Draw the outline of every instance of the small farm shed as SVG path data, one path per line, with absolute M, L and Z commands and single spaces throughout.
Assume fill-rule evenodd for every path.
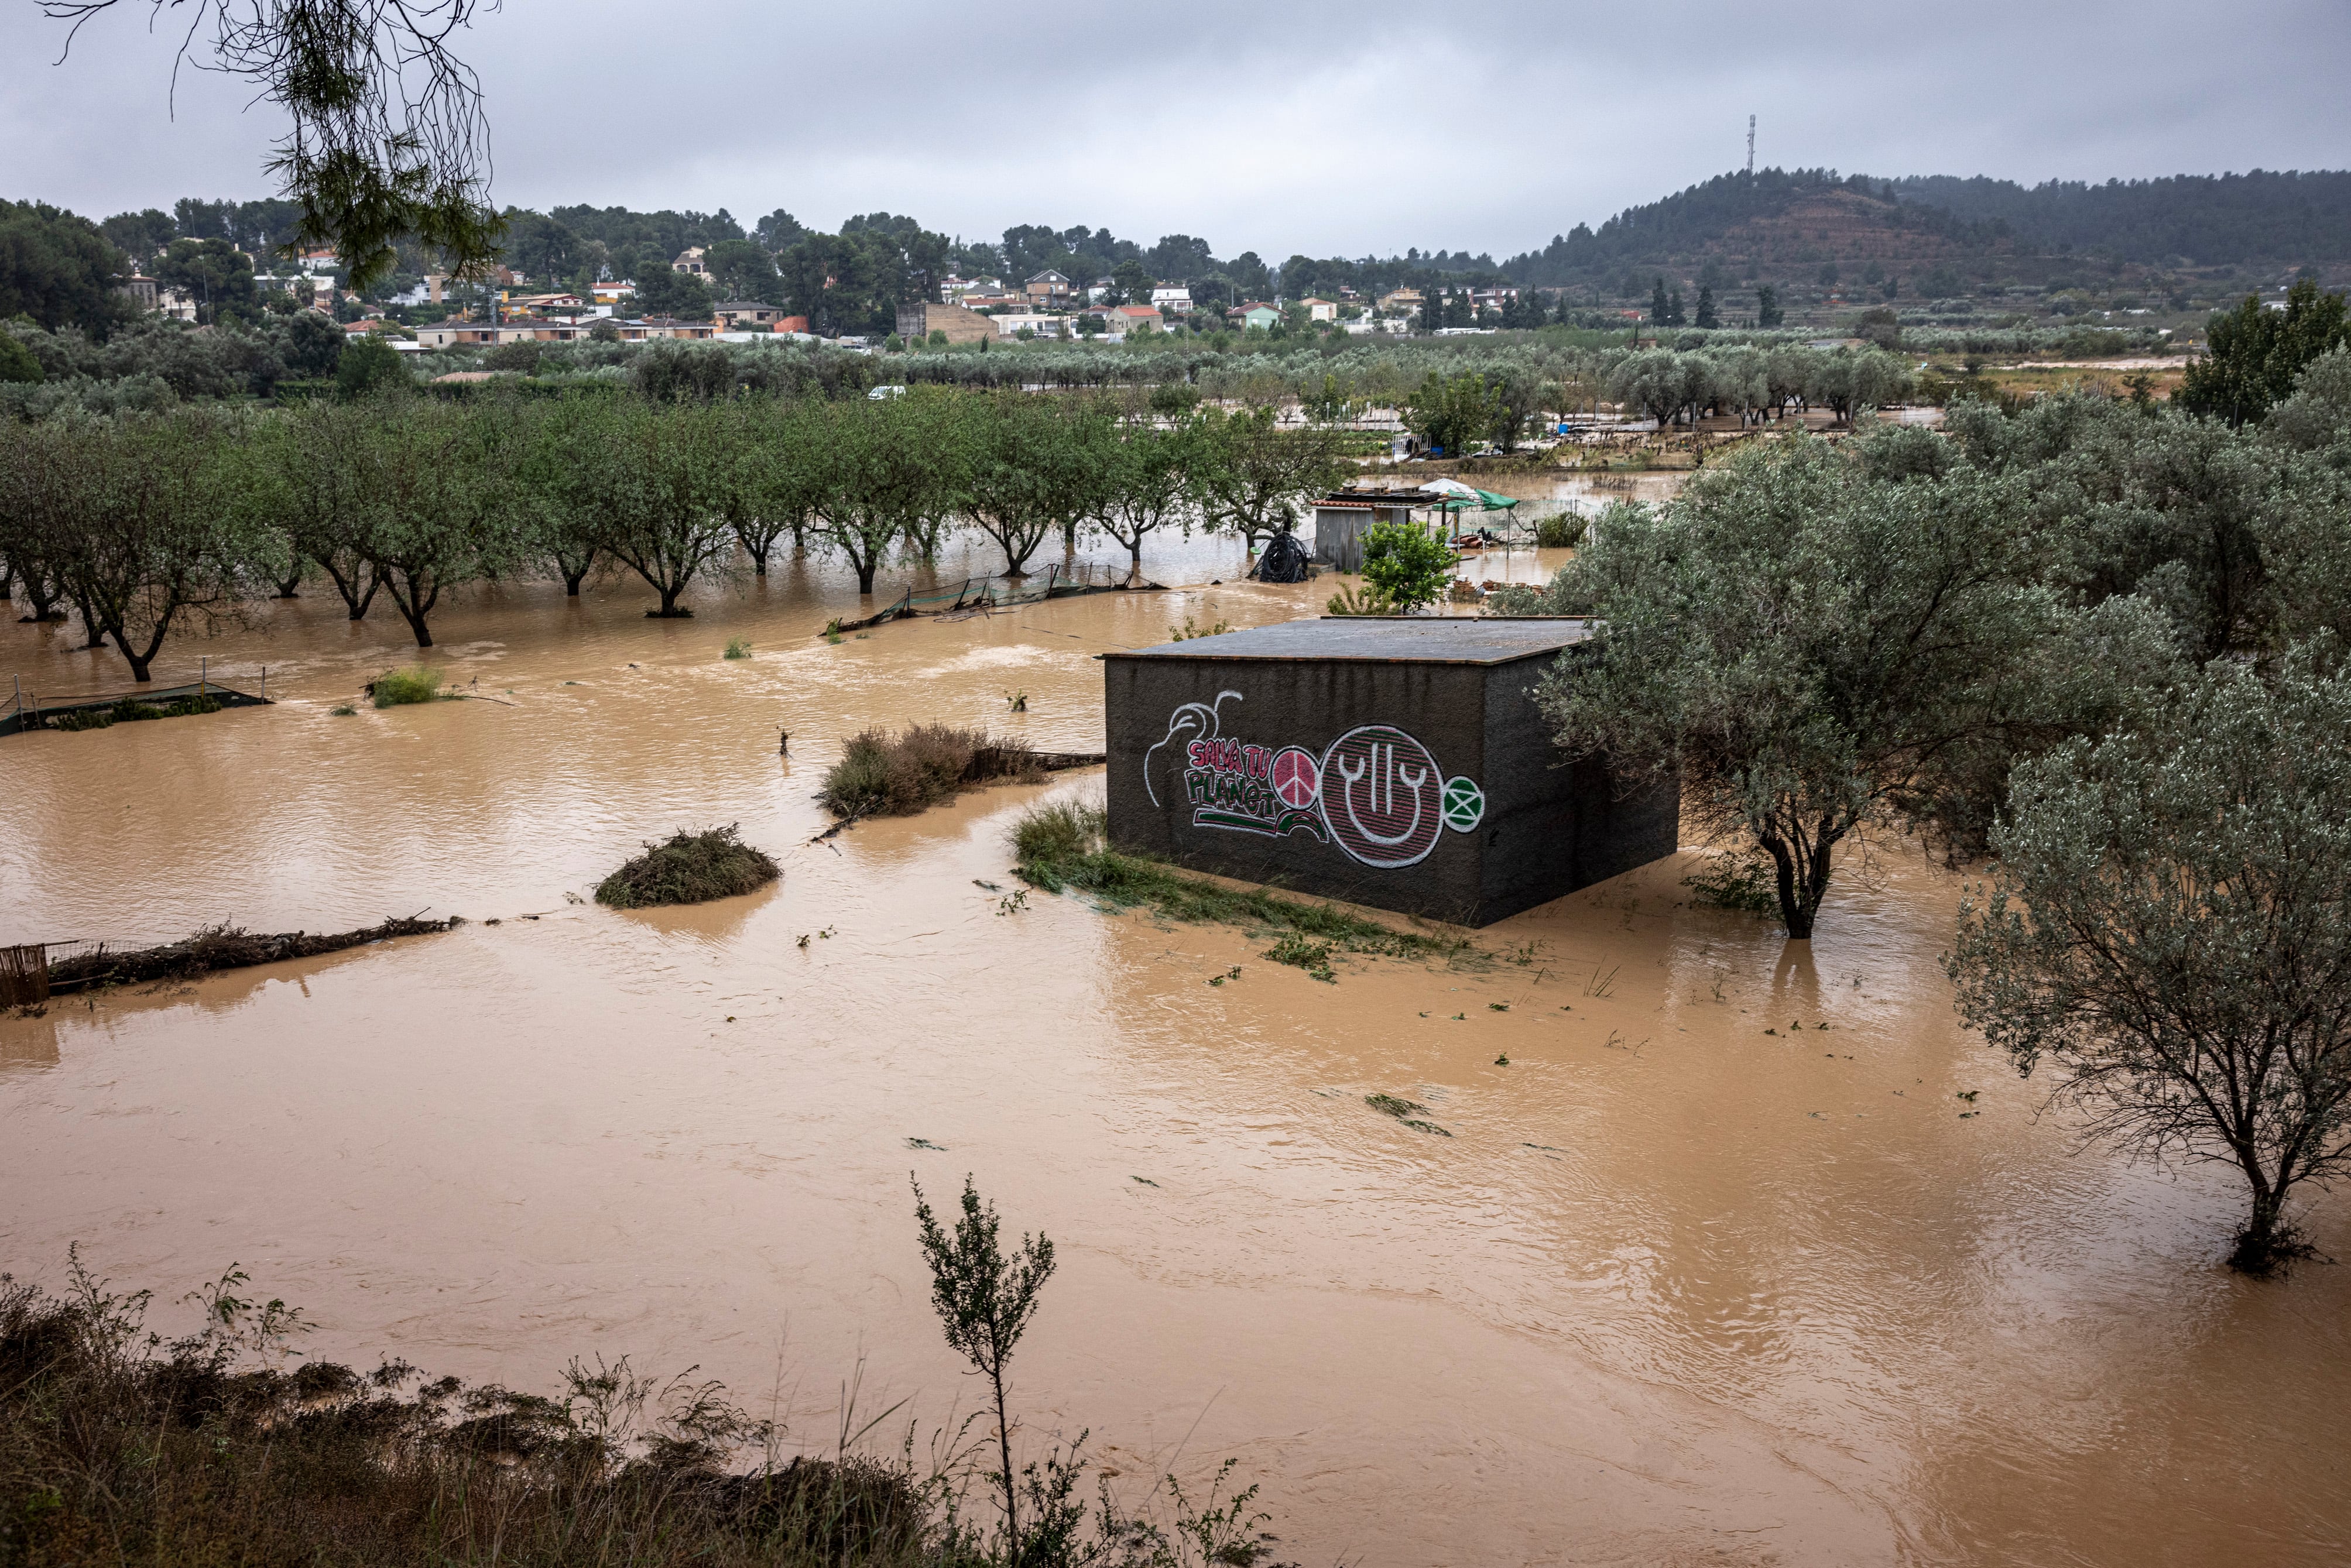
M 1434 509 L 1439 498 L 1416 491 L 1340 491 L 1322 497 L 1313 503 L 1314 560 L 1345 574 L 1362 570 L 1364 530 L 1374 524 L 1411 522 L 1415 509 Z
M 1550 663 L 1585 639 L 1588 623 L 1573 618 L 1321 617 L 1105 655 L 1109 833 L 1113 844 L 1208 872 L 1470 925 L 1486 925 L 1675 852 L 1679 790 L 1670 782 L 1624 797 L 1598 761 L 1564 766 L 1530 693 Z

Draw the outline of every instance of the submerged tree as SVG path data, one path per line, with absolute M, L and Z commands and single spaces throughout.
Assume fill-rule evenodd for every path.
M 2215 662 L 2177 700 L 2151 706 L 2140 729 L 2069 744 L 2017 769 L 2010 811 L 1993 836 L 2000 866 L 1991 887 L 1963 904 L 1956 948 L 1947 960 L 1963 1015 L 2028 1074 L 2046 1060 L 2066 1074 L 2054 1096 L 2089 1113 L 2088 1134 L 2138 1154 L 2233 1165 L 2248 1182 L 2252 1207 L 2229 1261 L 2257 1274 L 2306 1251 L 2283 1207 L 2297 1185 L 2323 1184 L 2351 1167 L 2351 682 L 2296 653 L 2269 684 L 2232 661 Z
M 1012 1462 L 1005 1376 L 1008 1364 L 1039 1303 L 1040 1292 L 1056 1267 L 1052 1243 L 1045 1235 L 1026 1236 L 1008 1256 L 999 1239 L 999 1221 L 993 1204 L 983 1204 L 968 1176 L 961 1197 L 961 1212 L 951 1235 L 941 1226 L 916 1183 L 914 1188 L 921 1242 L 933 1281 L 933 1302 L 949 1344 L 988 1381 L 998 1429 L 1000 1468 L 991 1478 L 1000 1483 L 1005 1512 L 1005 1563 L 1025 1563 L 1019 1514 L 1019 1489 Z
M 1892 481 L 1872 475 L 1871 453 L 1887 434 L 1841 451 L 1807 438 L 1777 452 L 1753 448 L 1698 479 L 1666 510 L 1614 507 L 1547 591 L 1505 598 L 1508 612 L 1588 613 L 1600 619 L 1592 640 L 1560 660 L 1539 689 L 1539 703 L 1569 755 L 1604 757 L 1625 786 L 1678 778 L 1684 809 L 1714 835 L 1748 835 L 1772 861 L 1782 917 L 1791 939 L 1809 939 L 1841 842 L 1872 822 L 1919 826 L 1967 842 L 1998 797 L 2012 756 L 2102 721 L 2149 669 L 2168 669 L 2171 646 L 2157 619 L 2134 603 L 2084 618 L 2034 580 L 2039 545 L 2014 525 L 2022 497 L 2016 482 L 1970 470 Z
M 209 623 L 233 612 L 244 593 L 240 570 L 269 551 L 246 534 L 250 510 L 228 503 L 226 471 L 238 461 L 239 432 L 215 414 L 182 413 L 161 419 L 136 419 L 108 428 L 27 427 L 19 439 L 70 445 L 71 452 L 53 452 L 46 475 L 54 486 L 47 516 L 67 534 L 56 559 L 68 591 L 81 608 L 92 639 L 110 638 L 140 684 L 150 681 L 152 664 L 170 632 L 191 621 Z

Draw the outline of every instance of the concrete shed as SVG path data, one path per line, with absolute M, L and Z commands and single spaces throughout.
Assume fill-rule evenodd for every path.
M 1677 843 L 1678 790 L 1672 782 L 1625 797 L 1601 763 L 1563 766 L 1530 693 L 1551 662 L 1586 638 L 1587 623 L 1570 618 L 1327 618 L 1302 620 L 1105 655 L 1109 831 L 1113 845 L 1228 876 L 1479 926 L 1674 852 Z

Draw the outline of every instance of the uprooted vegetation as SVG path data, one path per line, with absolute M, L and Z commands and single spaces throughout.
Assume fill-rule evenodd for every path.
M 395 1564 L 817 1565 L 938 1563 L 937 1502 L 909 1467 L 845 1451 L 833 1458 L 781 1458 L 774 1427 L 750 1419 L 716 1383 L 642 1378 L 626 1363 L 570 1365 L 557 1396 L 430 1380 L 396 1360 L 366 1375 L 329 1361 L 293 1361 L 289 1341 L 308 1328 L 298 1312 L 239 1298 L 246 1278 L 234 1269 L 201 1293 L 205 1331 L 171 1343 L 143 1334 L 148 1292 L 118 1297 L 75 1262 L 72 1291 L 57 1297 L 0 1279 L 0 1562 L 80 1568 L 125 1563 L 239 1563 L 253 1568 L 390 1568 Z
M 740 840 L 737 823 L 693 833 L 681 830 L 662 843 L 644 842 L 644 853 L 629 861 L 597 885 L 595 902 L 620 909 L 699 903 L 749 893 L 778 878 L 781 871 L 770 856 Z
M 391 938 L 446 931 L 460 923 L 456 917 L 439 920 L 389 918 L 378 925 L 334 934 L 256 934 L 225 924 L 204 928 L 181 942 L 151 948 L 116 951 L 99 944 L 89 951 L 50 962 L 47 971 L 51 990 L 94 985 L 118 985 L 187 979 L 214 971 L 324 955 Z
M 386 672 L 377 677 L 364 689 L 377 709 L 443 700 L 455 700 L 456 694 L 444 690 L 444 678 L 438 670 L 422 664 Z
M 1193 923 L 1218 923 L 1289 935 L 1268 955 L 1325 979 L 1330 951 L 1470 963 L 1482 956 L 1468 940 L 1399 930 L 1329 904 L 1282 897 L 1258 888 L 1236 889 L 1182 873 L 1160 862 L 1112 850 L 1106 841 L 1107 812 L 1100 803 L 1080 800 L 1040 802 L 1021 815 L 1011 834 L 1019 875 L 1046 892 L 1083 891 L 1117 908 L 1146 907 L 1166 918 Z
M 999 782 L 1041 782 L 1046 767 L 1024 739 L 993 739 L 985 732 L 936 725 L 916 725 L 893 737 L 877 727 L 853 736 L 824 778 L 820 799 L 829 810 L 842 818 L 913 815 L 964 791 Z

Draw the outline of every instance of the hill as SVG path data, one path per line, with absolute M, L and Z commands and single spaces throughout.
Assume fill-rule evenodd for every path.
M 1499 267 L 1517 282 L 1585 292 L 1597 300 L 1646 298 L 1660 276 L 1675 287 L 1771 285 L 1798 309 L 1881 299 L 2016 308 L 2027 296 L 2039 309 L 2050 295 L 2076 294 L 2077 313 L 2118 295 L 2148 296 L 2151 305 L 2184 311 L 2304 271 L 2331 283 L 2351 277 L 2351 172 L 2254 173 L 2095 183 L 2053 182 L 2029 189 L 2011 182 L 1938 176 L 1887 180 L 1821 169 L 1729 173 L 1565 235 Z

